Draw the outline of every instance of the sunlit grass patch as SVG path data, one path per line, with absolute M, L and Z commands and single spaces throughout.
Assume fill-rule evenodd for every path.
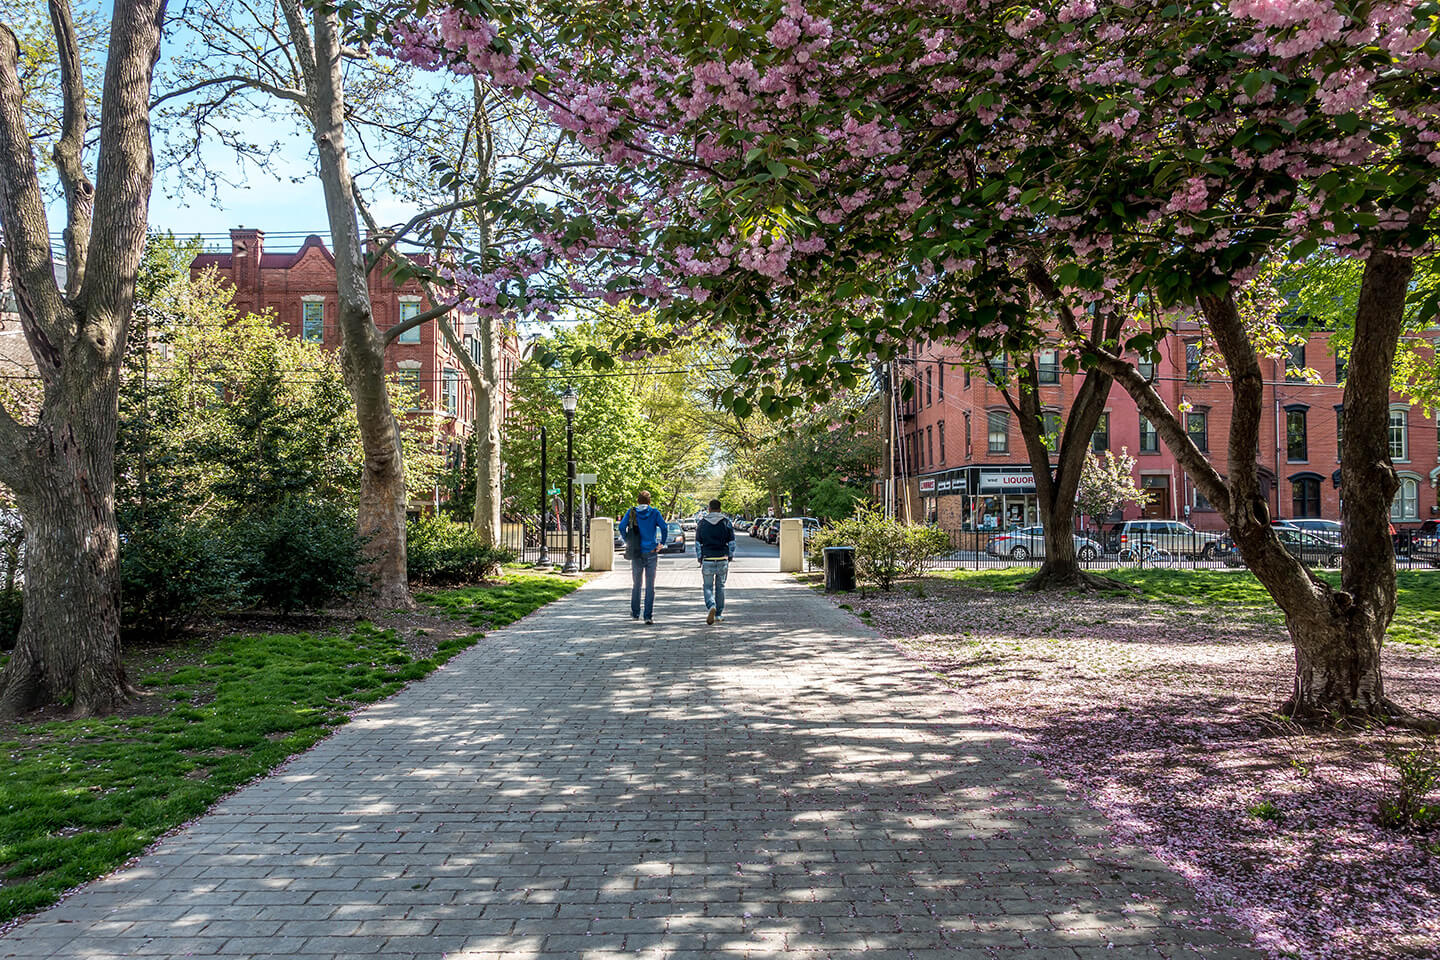
M 219 798 L 318 742 L 362 705 L 386 698 L 484 637 L 480 631 L 443 637 L 428 656 L 396 630 L 360 622 L 341 634 L 297 632 L 229 636 L 206 648 L 182 651 L 188 662 L 152 670 L 138 681 L 159 704 L 154 712 L 109 718 L 10 725 L 0 729 L 0 921 L 48 906 L 65 890 L 111 871 L 169 830 L 205 812 Z M 504 625 L 573 590 L 578 582 L 553 576 L 510 574 L 500 583 L 424 594 L 419 598 L 460 621 L 486 629 Z

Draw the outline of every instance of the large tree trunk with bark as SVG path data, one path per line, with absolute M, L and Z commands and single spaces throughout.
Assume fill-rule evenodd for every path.
M 1388 716 L 1404 712 L 1385 696 L 1381 667 L 1381 647 L 1396 606 L 1396 571 L 1388 512 L 1399 483 L 1390 456 L 1388 433 L 1391 373 L 1404 316 L 1406 296 L 1413 271 L 1413 260 L 1381 251 L 1368 257 L 1358 301 L 1354 337 L 1344 397 L 1345 437 L 1341 487 L 1345 544 L 1340 591 L 1324 588 L 1312 602 L 1284 608 L 1296 649 L 1296 687 L 1285 708 L 1289 714 L 1310 718 L 1338 715 Z
M 482 543 L 497 545 L 501 543 L 501 446 L 500 373 L 499 356 L 503 334 L 497 318 L 483 319 L 477 331 L 481 347 L 481 376 L 484 389 L 475 390 L 476 414 L 475 418 L 476 484 L 473 526 Z
M 384 607 L 413 608 L 407 577 L 406 538 L 406 491 L 401 434 L 385 385 L 384 340 L 374 323 L 368 285 L 367 269 L 346 145 L 341 40 L 334 12 L 315 12 L 313 46 L 296 0 L 285 0 L 284 9 L 304 71 L 337 274 L 342 369 L 356 408 L 364 452 L 357 526 L 363 538 L 375 602 Z
M 23 620 L 17 647 L 0 677 L 0 714 L 12 715 L 47 702 L 68 702 L 79 715 L 109 712 L 135 694 L 120 660 L 118 542 L 114 508 L 114 455 L 118 415 L 118 375 L 144 243 L 153 167 L 148 120 L 150 77 L 159 52 L 164 0 L 121 0 L 113 5 L 95 183 L 87 178 L 82 157 L 89 127 L 81 65 L 69 4 L 51 0 L 50 9 L 60 59 L 64 125 L 53 155 L 66 198 L 67 282 L 63 292 L 56 283 L 42 195 L 24 117 L 14 34 L 0 26 L 0 216 L 23 328 L 40 374 L 43 396 L 38 422 L 25 424 L 0 404 L 0 479 L 14 491 L 27 533 Z
M 1113 590 L 1124 585 L 1112 579 L 1092 574 L 1082 568 L 1074 544 L 1075 500 L 1086 455 L 1104 409 L 1114 378 L 1100 370 L 1090 370 L 1074 396 L 1067 421 L 1062 425 L 1055 465 L 1051 467 L 1051 450 L 1045 442 L 1042 399 L 1039 390 L 1037 358 L 1032 351 L 1023 367 L 1027 382 L 1019 385 L 1017 397 L 1004 390 L 1006 402 L 1016 414 L 1036 485 L 1037 504 L 1044 535 L 1045 556 L 1039 569 L 1023 586 L 1030 591 L 1066 590 Z M 1118 316 L 1108 322 L 1097 314 L 1090 336 L 1096 343 L 1115 336 L 1119 328 Z M 1027 271 L 1030 280 L 1048 299 L 1055 291 L 1046 274 L 1037 267 Z
M 129 683 L 120 655 L 119 630 L 118 541 L 114 515 L 113 470 L 115 383 L 102 377 L 85 391 L 82 408 L 66 411 L 67 428 L 58 430 L 42 420 L 35 439 L 46 448 L 36 450 L 16 498 L 25 522 L 26 579 L 24 586 L 24 613 L 16 649 L 0 680 L 0 715 L 12 716 L 46 703 L 70 702 L 76 715 L 110 713 L 138 692 Z
M 1204 495 L 1221 511 L 1246 564 L 1284 612 L 1294 646 L 1296 666 L 1293 691 L 1280 710 L 1293 718 L 1312 722 L 1344 717 L 1386 718 L 1404 713 L 1385 696 L 1381 666 L 1382 640 L 1395 611 L 1395 564 L 1389 532 L 1389 508 L 1398 483 L 1389 455 L 1388 418 L 1391 373 L 1414 262 L 1379 250 L 1368 257 L 1356 314 L 1354 343 L 1344 398 L 1346 434 L 1341 486 L 1345 537 L 1341 589 L 1335 589 L 1284 549 L 1270 524 L 1270 512 L 1258 480 L 1259 429 L 1264 412 L 1264 381 L 1256 352 L 1231 293 L 1200 297 L 1200 306 L 1228 367 L 1232 396 L 1227 476 L 1222 478 L 1186 434 L 1183 425 L 1128 361 L 1102 351 L 1099 362 L 1124 386 Z

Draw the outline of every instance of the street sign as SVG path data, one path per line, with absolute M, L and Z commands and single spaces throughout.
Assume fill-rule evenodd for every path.
M 576 478 L 577 482 L 581 485 L 594 485 L 597 481 L 597 474 L 593 473 L 579 473 Z
M 559 496 L 561 490 L 557 487 L 549 490 L 549 496 Z

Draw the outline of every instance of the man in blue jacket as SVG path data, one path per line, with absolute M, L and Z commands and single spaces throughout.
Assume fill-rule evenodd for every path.
M 733 555 L 735 540 L 733 526 L 730 521 L 721 511 L 721 502 L 713 498 L 708 505 L 709 513 L 697 521 L 696 530 L 697 557 L 701 563 L 704 598 L 707 609 L 707 625 L 723 621 L 724 589 L 728 573 L 728 565 Z
M 631 617 L 638 620 L 641 616 L 641 586 L 643 577 L 645 589 L 643 614 L 645 624 L 653 624 L 653 611 L 659 552 L 667 536 L 667 524 L 660 511 L 650 505 L 650 492 L 642 490 L 637 494 L 637 505 L 629 510 L 621 520 L 620 533 L 626 544 L 626 557 L 632 561 L 632 578 Z

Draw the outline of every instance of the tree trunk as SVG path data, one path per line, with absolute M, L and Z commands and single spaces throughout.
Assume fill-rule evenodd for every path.
M 497 319 L 491 318 L 482 321 L 476 332 L 481 338 L 481 371 L 486 389 L 475 394 L 476 414 L 474 427 L 476 438 L 476 491 L 473 523 L 478 537 L 484 543 L 496 545 L 501 542 L 502 521 L 501 512 L 501 426 L 500 393 L 501 389 L 499 356 L 503 334 Z
M 64 292 L 56 285 L 46 216 L 31 144 L 26 129 L 14 34 L 0 24 L 0 216 L 23 328 L 42 379 L 44 397 L 36 424 L 21 423 L 0 403 L 0 480 L 12 489 L 24 523 L 26 546 L 23 618 L 16 649 L 0 676 L 0 714 L 11 716 L 45 702 L 67 702 L 79 716 L 109 712 L 136 693 L 126 678 L 120 654 L 118 544 L 115 514 L 114 454 L 117 434 L 119 371 L 144 244 L 153 167 L 148 120 L 150 82 L 159 51 L 164 0 L 120 0 L 113 5 L 95 183 L 88 181 L 81 158 L 89 130 L 84 83 L 69 4 L 51 0 L 50 11 L 61 62 L 64 132 L 54 155 L 66 198 L 68 276 Z
M 406 549 L 406 491 L 401 434 L 385 385 L 384 340 L 374 324 L 363 249 L 345 139 L 342 60 L 338 27 L 333 11 L 314 14 L 314 44 L 311 48 L 299 11 L 293 3 L 286 3 L 286 15 L 306 69 L 307 90 L 334 253 L 340 306 L 341 360 L 346 382 L 355 404 L 364 454 L 358 509 L 358 531 L 365 540 L 366 572 L 370 577 L 375 601 L 383 607 L 413 608 L 408 584 Z
M 113 447 L 116 424 L 114 383 L 101 381 L 86 391 L 86 410 L 66 417 L 68 424 L 86 424 L 91 434 L 78 443 L 82 429 L 53 430 L 43 423 L 37 435 L 58 440 L 36 454 L 27 466 L 32 477 L 15 493 L 26 525 L 26 575 L 23 594 L 23 616 L 17 646 L 0 679 L 0 715 L 13 716 L 48 702 L 69 703 L 76 716 L 110 713 L 138 692 L 128 681 L 121 657 L 119 634 L 118 540 L 115 522 L 113 490 Z
M 1074 397 L 1068 419 L 1062 427 L 1055 467 L 1051 468 L 1051 453 L 1043 434 L 1043 408 L 1038 391 L 1038 367 L 1033 352 L 1024 366 L 1029 383 L 1020 385 L 1018 399 L 1012 400 L 1008 389 L 1004 393 L 1018 421 L 1035 481 L 1039 515 L 1044 533 L 1044 558 L 1038 571 L 1023 585 L 1029 591 L 1068 590 L 1092 590 L 1111 591 L 1126 586 L 1114 580 L 1089 573 L 1082 568 L 1074 544 L 1075 499 L 1086 454 L 1104 408 L 1113 379 L 1097 369 L 1089 372 Z

